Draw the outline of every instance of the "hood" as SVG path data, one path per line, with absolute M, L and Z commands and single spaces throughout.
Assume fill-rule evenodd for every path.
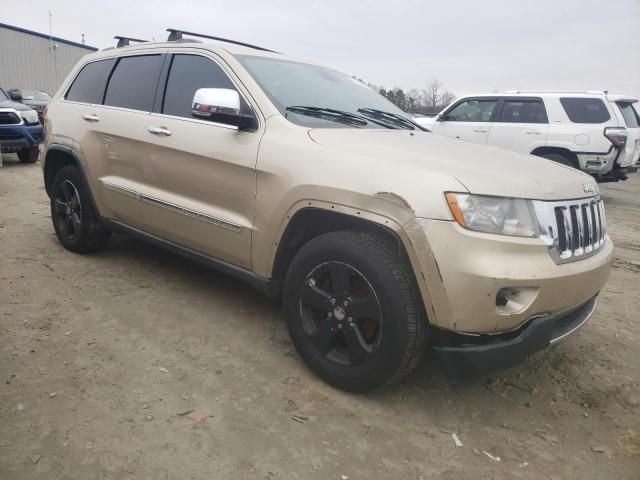
M 21 103 L 10 100 L 5 100 L 7 101 L 0 101 L 0 108 L 10 108 L 19 111 L 25 111 L 32 110 L 32 108 L 28 106 Z
M 25 105 L 30 106 L 42 107 L 46 106 L 49 102 L 50 101 L 42 100 L 24 100 L 21 102 Z
M 402 165 L 410 164 L 409 172 L 414 172 L 417 166 L 427 174 L 432 173 L 452 177 L 465 186 L 469 192 L 477 194 L 544 200 L 559 200 L 588 197 L 594 193 L 585 193 L 588 184 L 597 194 L 598 190 L 597 183 L 591 176 L 572 168 L 541 158 L 436 135 L 426 132 L 412 132 L 405 130 L 362 130 L 346 128 L 342 129 L 311 129 L 308 134 L 315 142 L 340 154 L 350 154 L 364 156 L 381 161 L 390 161 L 397 165 L 397 173 L 402 176 Z

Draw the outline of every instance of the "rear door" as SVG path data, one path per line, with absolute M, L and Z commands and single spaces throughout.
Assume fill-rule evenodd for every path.
M 549 127 L 548 119 L 542 98 L 526 97 L 505 97 L 500 102 L 489 135 L 488 144 L 517 152 L 528 154 L 538 147 L 545 146 Z
M 433 127 L 433 133 L 481 144 L 487 143 L 492 124 L 493 117 L 497 106 L 498 98 L 490 97 L 478 97 L 476 98 L 466 98 L 457 102 L 439 116 Z
M 140 201 L 140 193 L 144 191 L 147 180 L 149 164 L 147 155 L 149 135 L 146 130 L 149 115 L 153 107 L 160 74 L 166 55 L 156 52 L 147 54 L 138 53 L 118 58 L 109 76 L 102 104 L 93 106 L 88 114 L 83 117 L 89 126 L 99 133 L 100 146 L 91 153 L 95 161 L 100 159 L 101 170 L 98 175 L 100 180 L 103 200 L 106 209 L 103 215 L 133 226 L 144 228 L 149 207 Z
M 256 131 L 239 131 L 236 127 L 192 117 L 193 94 L 200 88 L 220 88 L 237 90 L 240 94 L 243 113 L 257 114 L 246 99 L 249 98 L 240 86 L 229 67 L 211 53 L 195 49 L 182 49 L 167 58 L 154 110 L 146 119 L 140 130 L 147 145 L 144 153 L 145 177 L 145 229 L 165 238 L 242 267 L 250 267 L 251 240 L 255 207 L 256 179 L 255 167 L 259 143 L 264 129 L 262 121 Z

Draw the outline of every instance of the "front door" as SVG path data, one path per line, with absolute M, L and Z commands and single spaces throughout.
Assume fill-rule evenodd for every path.
M 240 92 L 243 113 L 255 113 L 220 61 L 212 57 L 186 49 L 183 53 L 177 53 L 168 56 L 153 112 L 148 116 L 145 130 L 148 146 L 145 155 L 145 224 L 144 228 L 162 237 L 217 258 L 246 268 L 250 267 L 251 241 L 255 206 L 256 180 L 255 167 L 259 143 L 263 130 L 262 124 L 254 131 L 240 131 L 235 127 L 195 118 L 191 114 L 194 94 L 198 88 L 219 88 L 234 89 Z
M 497 103 L 497 98 L 490 98 L 480 97 L 478 98 L 467 98 L 458 102 L 438 117 L 433 127 L 433 133 L 481 144 L 486 144 L 492 124 L 492 119 Z

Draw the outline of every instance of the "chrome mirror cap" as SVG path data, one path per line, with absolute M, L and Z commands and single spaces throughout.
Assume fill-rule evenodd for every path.
M 240 98 L 238 92 L 232 89 L 210 88 L 201 88 L 196 91 L 193 99 L 192 108 L 192 116 L 202 118 L 210 118 L 215 114 L 240 115 Z

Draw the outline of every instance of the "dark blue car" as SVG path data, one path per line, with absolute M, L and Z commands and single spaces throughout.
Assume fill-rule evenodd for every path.
M 9 99 L 6 93 L 0 87 L 0 151 L 3 153 L 16 153 L 20 161 L 24 163 L 35 163 L 38 159 L 39 153 L 39 149 L 38 145 L 43 142 L 44 137 L 43 128 L 39 120 L 37 112 L 24 104 L 15 102 Z

